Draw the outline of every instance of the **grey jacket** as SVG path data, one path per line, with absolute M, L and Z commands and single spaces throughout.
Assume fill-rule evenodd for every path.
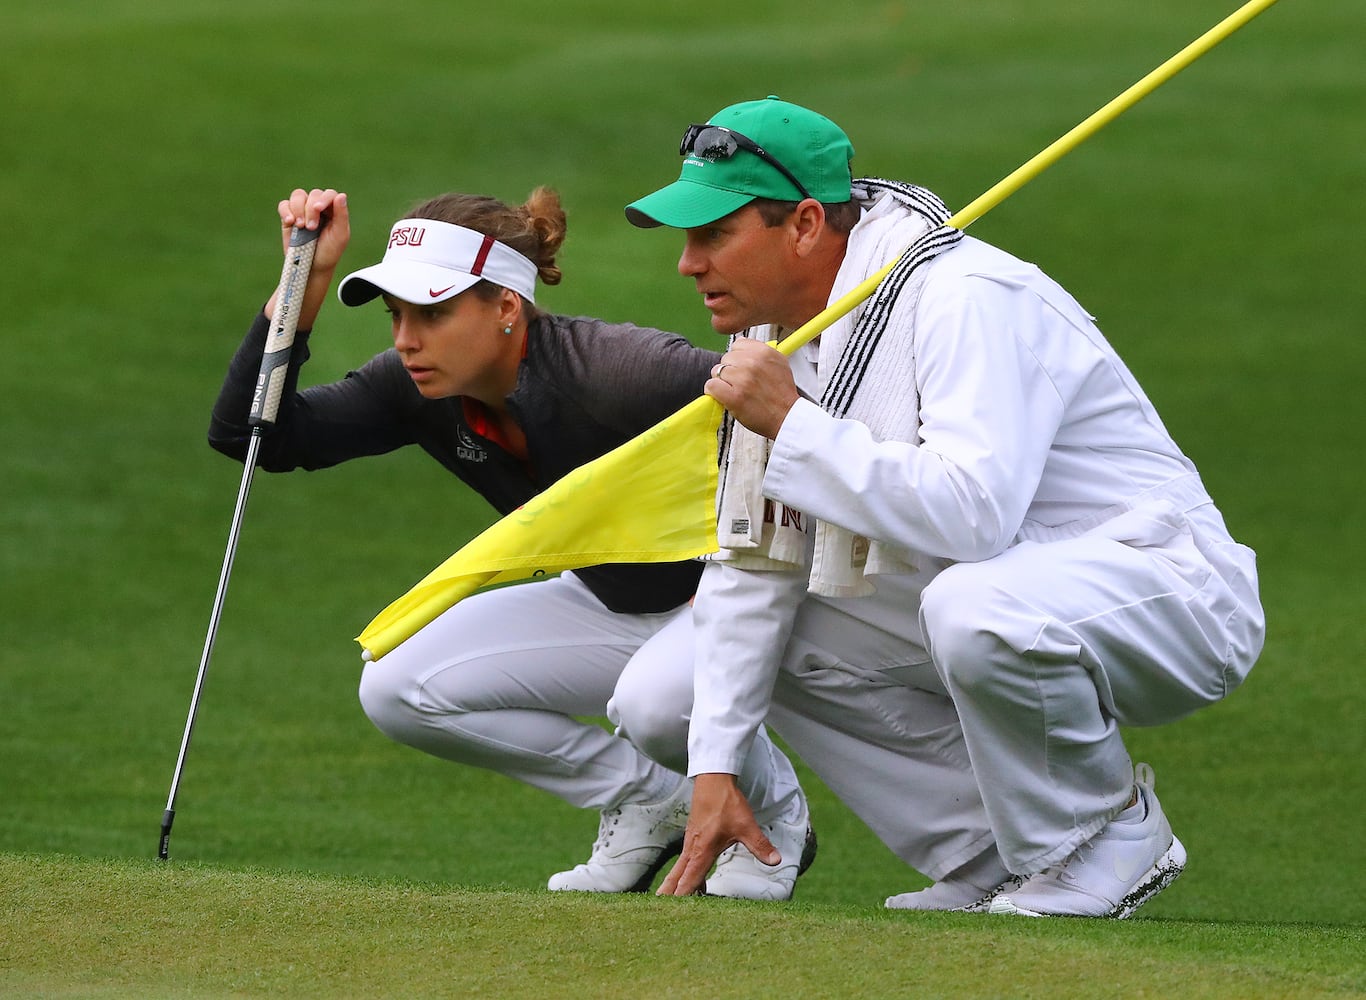
M 339 381 L 297 390 L 299 371 L 308 356 L 308 332 L 297 334 L 276 424 L 263 435 L 259 463 L 264 471 L 314 470 L 416 444 L 485 498 L 502 515 L 510 512 L 572 470 L 622 444 L 698 396 L 719 354 L 695 347 L 678 335 L 590 318 L 540 314 L 529 325 L 526 352 L 507 406 L 525 433 L 529 457 L 525 463 L 475 431 L 466 420 L 460 397 L 430 400 L 420 395 L 393 349 L 381 353 Z M 605 606 L 616 612 L 647 613 L 673 609 L 692 595 L 700 572 L 699 563 L 603 565 L 575 571 Z M 212 448 L 243 461 L 252 429 L 246 423 L 269 325 L 269 318 L 259 314 L 233 359 L 213 412 L 208 435 Z

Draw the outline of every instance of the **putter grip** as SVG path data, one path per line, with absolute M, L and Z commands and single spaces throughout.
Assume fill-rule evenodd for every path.
M 249 416 L 249 424 L 254 427 L 269 427 L 275 422 L 287 372 L 292 346 L 297 329 L 299 312 L 316 248 L 318 231 L 295 227 L 291 235 L 267 339 Z

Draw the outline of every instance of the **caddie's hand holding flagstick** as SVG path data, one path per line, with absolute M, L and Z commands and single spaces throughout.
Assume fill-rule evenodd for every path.
M 757 340 L 741 338 L 736 340 L 712 370 L 712 376 L 704 386 L 705 393 L 715 399 L 742 424 L 751 430 L 771 439 L 776 437 L 785 417 L 799 396 L 788 361 L 782 353 Z
M 295 335 L 300 325 L 309 330 L 323 302 L 334 270 L 349 239 L 349 221 L 345 195 L 332 190 L 296 191 L 279 205 L 285 256 L 280 282 L 264 309 L 272 317 L 248 420 L 252 431 L 226 549 L 192 697 L 162 821 L 157 858 L 167 860 L 177 794 L 222 610 L 263 432 L 275 423 L 287 373 Z

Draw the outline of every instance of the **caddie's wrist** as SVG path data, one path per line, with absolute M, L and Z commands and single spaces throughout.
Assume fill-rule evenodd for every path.
M 765 435 L 771 440 L 776 441 L 788 417 L 799 398 L 800 397 L 794 396 L 791 401 L 787 403 L 786 407 L 781 409 L 781 413 L 777 415 L 770 428 L 771 433 Z
M 700 786 L 713 789 L 726 789 L 738 787 L 737 775 L 725 772 L 705 772 L 694 776 L 694 788 Z

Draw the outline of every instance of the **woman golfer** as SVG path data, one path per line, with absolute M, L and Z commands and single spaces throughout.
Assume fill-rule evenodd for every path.
M 338 382 L 296 389 L 308 338 L 350 236 L 347 196 L 333 189 L 296 190 L 277 207 L 285 240 L 296 225 L 320 231 L 277 421 L 261 441 L 260 466 L 269 471 L 318 468 L 415 444 L 506 515 L 572 470 L 625 442 L 700 395 L 718 355 L 662 331 L 544 312 L 535 306 L 536 281 L 556 285 L 562 278 L 555 259 L 565 236 L 566 216 L 554 191 L 538 187 L 520 207 L 482 196 L 452 193 L 426 201 L 393 225 L 382 261 L 345 276 L 337 291 L 348 307 L 380 299 L 390 318 L 393 345 Z M 370 720 L 392 739 L 450 761 L 491 769 L 603 814 L 590 860 L 550 878 L 549 889 L 608 892 L 643 890 L 680 847 L 691 797 L 691 782 L 642 756 L 628 741 L 574 716 L 601 716 L 627 660 L 648 639 L 692 644 L 688 602 L 700 573 L 699 563 L 589 566 L 543 582 L 482 592 L 456 605 L 390 653 L 364 668 L 359 698 Z M 213 448 L 242 461 L 252 432 L 247 420 L 274 301 L 259 314 L 233 359 L 212 416 L 209 438 Z

